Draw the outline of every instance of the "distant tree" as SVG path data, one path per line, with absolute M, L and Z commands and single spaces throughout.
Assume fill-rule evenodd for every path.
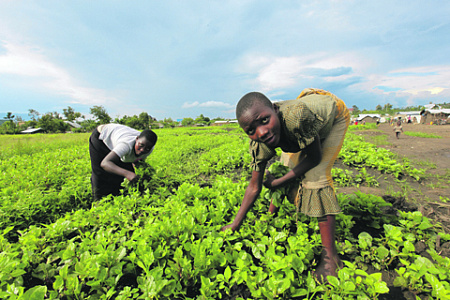
M 141 130 L 145 129 L 144 126 L 145 125 L 142 125 L 138 117 L 138 116 L 135 115 L 130 117 L 126 116 L 123 119 L 124 123 L 123 124 L 129 127 L 133 128 L 137 130 Z
M 103 106 L 95 106 L 91 108 L 90 109 L 90 113 L 96 118 L 98 123 L 103 124 L 105 124 L 110 123 L 111 119 L 106 110 Z
M 212 118 L 211 122 L 219 121 L 223 121 L 226 119 L 222 117 L 217 117 L 213 119 Z
M 194 123 L 194 119 L 190 118 L 184 118 L 181 123 L 183 126 L 187 126 L 195 124 Z
M 382 111 L 383 107 L 381 105 L 377 105 L 376 107 L 376 111 Z
M 4 123 L 3 123 L 0 129 L 0 133 L 5 134 L 15 134 L 16 132 L 16 125 L 13 120 L 15 116 L 10 112 L 8 112 L 5 118 L 4 116 L 4 119 L 8 120 Z
M 84 130 L 88 132 L 92 131 L 97 127 L 97 123 L 93 120 L 88 119 L 80 122 L 80 124 Z
M 63 109 L 63 113 L 65 117 L 68 121 L 72 121 L 80 117 L 82 117 L 82 114 L 79 112 L 75 112 L 73 108 L 69 106 L 68 107 L 67 109 Z
M 143 113 L 140 113 L 138 118 L 140 123 L 141 127 L 142 130 L 149 129 L 151 120 L 151 116 L 147 113 L 145 112 L 141 112 Z
M 37 111 L 33 109 L 29 109 L 29 113 L 28 114 L 31 118 L 33 121 L 37 121 L 39 119 L 40 113 Z
M 7 112 L 7 115 L 3 118 L 7 120 L 8 121 L 3 124 L 3 132 L 9 134 L 15 134 L 16 132 L 16 125 L 13 120 L 15 116 L 11 113 L 13 112 Z
M 352 106 L 353 110 L 353 114 L 357 115 L 357 114 L 361 113 L 360 112 L 359 108 L 355 105 Z
M 5 117 L 4 118 L 11 122 L 13 122 L 13 120 L 15 116 L 11 114 L 13 113 L 12 112 L 7 112 L 7 116 Z
M 51 133 L 64 132 L 68 130 L 69 129 L 69 125 L 64 122 L 59 116 L 58 112 L 53 112 L 52 114 L 51 112 L 43 115 L 42 116 L 38 121 L 38 126 L 46 132 Z
M 200 124 L 209 125 L 210 121 L 211 120 L 207 117 L 204 117 L 202 113 L 201 115 L 196 118 L 194 122 L 196 123 L 194 124 Z
M 383 110 L 388 111 L 390 111 L 392 108 L 394 106 L 389 103 L 388 103 L 384 105 Z
M 173 119 L 169 117 L 170 118 L 164 118 L 164 120 L 160 123 L 163 123 L 164 127 L 168 127 L 173 128 L 177 126 L 179 122 L 173 121 Z

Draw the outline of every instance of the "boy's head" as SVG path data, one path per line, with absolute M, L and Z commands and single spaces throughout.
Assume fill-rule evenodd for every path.
M 149 153 L 153 148 L 155 145 L 157 141 L 157 135 L 152 131 L 147 129 L 147 130 L 142 131 L 138 137 L 136 139 L 135 146 L 134 148 L 136 156 L 138 156 Z
M 278 107 L 273 105 L 271 101 L 264 95 L 258 92 L 252 92 L 243 96 L 238 103 L 236 107 L 236 116 L 241 127 L 247 134 L 249 138 L 255 141 L 264 143 L 273 148 L 277 147 L 280 140 L 281 127 L 278 115 Z

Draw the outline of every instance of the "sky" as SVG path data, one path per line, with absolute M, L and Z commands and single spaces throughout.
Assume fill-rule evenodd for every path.
M 388 103 L 396 107 L 401 107 L 450 102 L 450 1 L 435 0 L 421 1 L 396 1 L 390 0 L 368 1 L 287 1 L 248 0 L 228 1 L 149 1 L 89 0 L 67 1 L 34 1 L 0 0 L 0 119 L 8 113 L 26 116 L 31 108 L 42 114 L 55 111 L 61 113 L 69 106 L 89 118 L 92 106 L 103 106 L 112 118 L 135 115 L 146 112 L 158 120 L 166 118 L 179 119 L 203 115 L 212 118 L 235 118 L 235 105 L 247 92 L 260 91 L 274 101 L 293 99 L 305 88 L 321 88 L 334 93 L 350 107 L 372 110 Z

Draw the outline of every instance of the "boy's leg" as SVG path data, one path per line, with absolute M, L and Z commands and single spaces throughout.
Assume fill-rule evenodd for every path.
M 319 227 L 321 236 L 323 249 L 322 248 L 321 260 L 318 267 L 316 269 L 315 273 L 318 279 L 322 281 L 326 281 L 326 276 L 330 275 L 337 276 L 337 269 L 342 267 L 342 263 L 338 255 L 335 240 L 335 215 L 329 215 L 324 217 L 318 218 L 319 223 Z
M 327 197 L 326 193 L 327 189 L 322 189 L 323 193 L 320 199 L 320 206 L 311 202 L 311 208 L 315 207 L 315 210 L 309 209 L 309 216 L 318 216 L 322 215 L 322 217 L 318 217 L 319 225 L 323 248 L 320 262 L 315 272 L 319 280 L 326 280 L 326 275 L 331 275 L 335 276 L 338 268 L 342 266 L 336 248 L 335 227 L 335 215 L 339 213 L 340 209 L 333 188 L 331 188 L 332 197 Z M 323 183 L 327 183 L 328 186 L 332 186 L 332 181 L 331 170 L 341 149 L 349 123 L 349 118 L 340 118 L 333 126 L 329 135 L 322 144 L 322 162 L 315 168 L 306 173 L 303 187 L 307 190 L 309 187 L 312 191 L 316 184 Z M 318 208 L 322 208 L 322 212 L 310 213 L 317 210 Z

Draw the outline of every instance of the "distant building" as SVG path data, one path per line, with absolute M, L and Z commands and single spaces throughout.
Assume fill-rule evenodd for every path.
M 367 123 L 376 123 L 380 120 L 381 116 L 380 114 L 360 114 L 356 120 L 360 123 L 366 122 Z
M 224 120 L 222 121 L 214 121 L 216 122 L 209 124 L 212 126 L 220 126 L 230 124 L 234 124 L 239 122 L 236 120 Z
M 445 121 L 446 123 L 450 116 L 450 109 L 425 109 L 420 112 L 422 118 L 421 119 L 421 123 L 424 124 L 428 124 L 432 122 L 435 123 L 441 123 L 441 120 Z
M 79 124 L 74 122 L 69 121 L 65 121 L 63 122 L 67 124 L 72 128 L 76 128 L 78 129 L 83 127 Z
M 44 130 L 40 128 L 29 128 L 20 132 L 23 134 L 31 134 L 40 133 L 44 132 Z
M 436 104 L 430 103 L 432 104 L 428 104 L 424 105 L 424 109 L 427 110 L 438 108 L 439 108 Z
M 413 123 L 414 121 L 414 117 L 416 123 L 420 123 L 421 121 L 421 112 L 419 111 L 407 111 L 405 112 L 398 112 L 395 117 L 396 117 L 399 119 L 408 121 L 410 119 Z

